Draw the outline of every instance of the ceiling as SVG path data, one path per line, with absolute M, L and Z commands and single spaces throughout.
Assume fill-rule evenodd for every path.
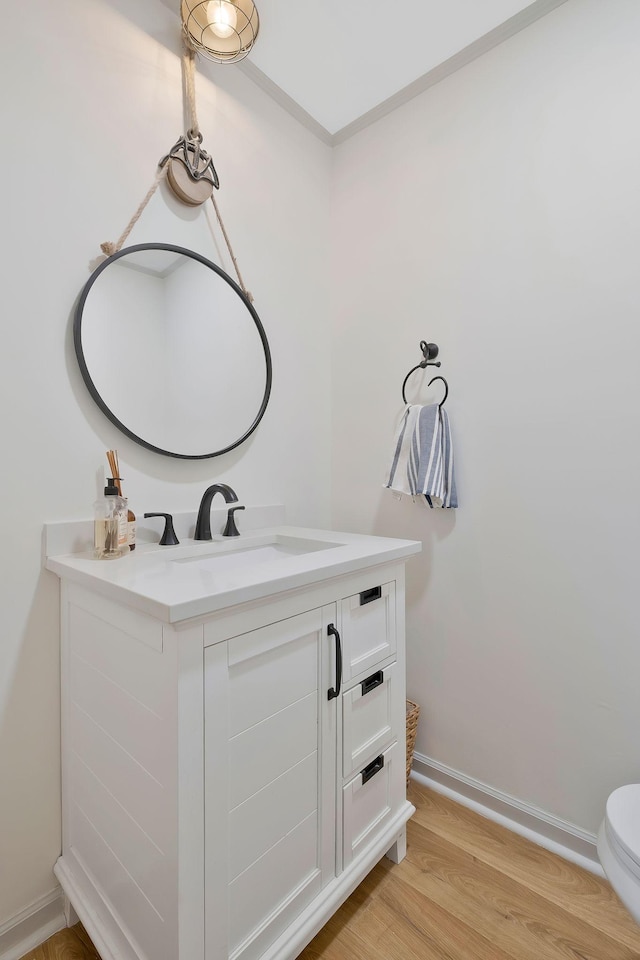
M 337 143 L 419 93 L 559 6 L 563 0 L 376 0 L 255 0 L 260 18 L 260 33 L 251 54 L 238 65 L 223 65 L 219 69 L 241 69 L 327 143 Z M 172 7 L 174 0 L 161 0 Z

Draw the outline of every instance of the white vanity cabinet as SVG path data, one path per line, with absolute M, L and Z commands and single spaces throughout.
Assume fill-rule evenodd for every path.
M 66 895 L 105 960 L 293 960 L 384 853 L 397 860 L 404 856 L 405 826 L 414 809 L 405 798 L 404 564 L 395 560 L 172 623 L 121 601 L 55 568 L 62 581 L 63 852 L 55 870 Z

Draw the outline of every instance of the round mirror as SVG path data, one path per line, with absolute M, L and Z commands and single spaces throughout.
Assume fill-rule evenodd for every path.
M 217 456 L 238 446 L 255 430 L 267 407 L 272 379 L 271 357 L 265 331 L 255 309 L 240 288 L 221 268 L 193 251 L 173 245 L 153 243 L 127 247 L 100 264 L 81 292 L 74 323 L 74 343 L 79 365 L 90 394 L 108 418 L 131 439 L 158 453 L 185 459 L 203 459 Z

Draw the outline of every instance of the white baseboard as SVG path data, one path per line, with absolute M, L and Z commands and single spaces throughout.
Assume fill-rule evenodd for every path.
M 493 821 L 601 877 L 605 876 L 597 855 L 596 836 L 574 825 L 510 795 L 491 787 L 448 766 L 419 753 L 414 753 L 412 778 Z
M 41 944 L 54 934 L 66 926 L 62 891 L 57 888 L 33 903 L 19 914 L 0 925 L 0 960 L 17 960 Z

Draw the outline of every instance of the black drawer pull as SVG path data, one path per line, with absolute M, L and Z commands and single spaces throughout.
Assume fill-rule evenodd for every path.
M 360 605 L 364 605 L 382 597 L 382 586 L 377 586 L 359 593 Z
M 364 696 L 380 685 L 384 683 L 384 675 L 381 669 L 364 680 L 361 684 L 362 696 Z
M 363 785 L 380 771 L 384 766 L 384 755 L 381 754 L 361 771 L 362 783 Z

